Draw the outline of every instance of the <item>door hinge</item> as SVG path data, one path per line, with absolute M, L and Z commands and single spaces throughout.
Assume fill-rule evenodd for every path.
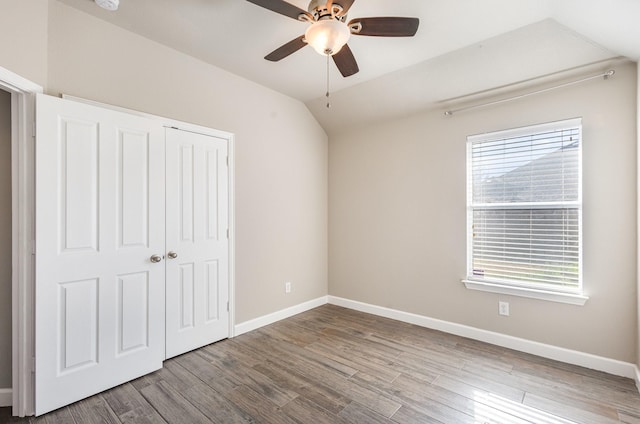
M 228 167 L 229 165 L 229 156 L 226 157 L 226 163 Z
M 30 371 L 33 372 L 37 371 L 36 370 L 36 362 L 35 357 L 32 357 L 30 363 L 30 367 L 31 367 Z
M 32 123 L 32 133 L 31 137 L 35 139 L 36 135 L 36 131 L 37 127 L 35 119 Z
M 227 238 L 228 240 L 230 237 L 230 233 L 229 229 L 226 230 Z
M 227 312 L 229 312 L 229 302 L 227 302 Z

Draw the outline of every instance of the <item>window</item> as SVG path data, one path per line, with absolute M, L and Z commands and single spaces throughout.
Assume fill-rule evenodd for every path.
M 581 296 L 581 119 L 563 121 L 467 137 L 468 268 L 466 284 L 478 283 L 496 287 L 519 289 L 523 292 L 538 292 L 563 293 Z

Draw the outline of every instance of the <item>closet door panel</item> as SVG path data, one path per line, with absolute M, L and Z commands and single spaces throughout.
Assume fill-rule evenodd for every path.
M 60 217 L 61 241 L 61 250 L 66 253 L 85 251 L 97 252 L 98 232 L 98 207 L 99 147 L 99 129 L 98 122 L 61 117 L 60 122 L 60 151 L 59 158 L 61 165 L 58 174 L 60 181 L 60 200 L 61 212 Z
M 149 247 L 149 221 L 150 217 L 149 204 L 150 189 L 149 172 L 149 157 L 150 141 L 145 133 L 128 130 L 122 130 L 118 132 L 117 153 L 117 179 L 116 183 L 118 219 L 117 223 L 118 249 L 124 249 L 138 247 Z
M 134 274 L 118 275 L 117 300 L 117 317 L 118 321 L 116 329 L 116 337 L 118 345 L 117 351 L 117 355 L 123 355 L 134 351 L 140 349 L 148 348 L 150 336 L 149 329 L 149 322 L 150 310 L 154 307 L 150 304 L 149 289 L 149 272 L 139 272 Z
M 228 187 L 227 140 L 175 129 L 166 129 L 167 164 L 166 171 L 167 225 L 166 230 L 167 268 L 167 289 L 166 354 L 169 358 L 228 337 L 229 333 L 228 292 Z M 171 259 L 170 252 L 178 255 Z
M 36 368 L 35 373 L 36 411 L 39 415 L 138 377 L 161 367 L 164 356 L 164 262 L 154 263 L 149 259 L 155 254 L 162 256 L 164 249 L 165 204 L 164 193 L 164 129 L 154 121 L 71 101 L 40 95 L 37 100 L 36 175 L 36 276 L 35 292 L 36 326 L 35 334 Z

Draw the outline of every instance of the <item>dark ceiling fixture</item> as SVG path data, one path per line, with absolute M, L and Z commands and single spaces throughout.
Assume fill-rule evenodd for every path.
M 419 24 L 419 18 L 397 17 L 381 17 L 357 18 L 347 22 L 347 14 L 355 0 L 312 0 L 309 4 L 307 12 L 296 6 L 282 0 L 246 0 L 252 3 L 272 11 L 297 20 L 311 24 L 304 34 L 287 43 L 265 56 L 266 60 L 277 62 L 309 44 L 321 55 L 331 56 L 343 77 L 349 77 L 359 71 L 358 65 L 352 52 L 347 43 L 350 36 L 355 35 L 393 37 L 410 37 L 416 34 Z

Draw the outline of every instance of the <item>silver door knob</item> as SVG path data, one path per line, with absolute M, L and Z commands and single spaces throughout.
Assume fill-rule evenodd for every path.
M 161 262 L 162 258 L 161 256 L 157 255 L 153 255 L 150 257 L 150 261 L 153 263 L 156 263 Z
M 178 256 L 179 255 L 175 252 L 171 251 L 169 251 L 167 255 L 168 257 L 168 258 L 172 259 L 176 259 Z

